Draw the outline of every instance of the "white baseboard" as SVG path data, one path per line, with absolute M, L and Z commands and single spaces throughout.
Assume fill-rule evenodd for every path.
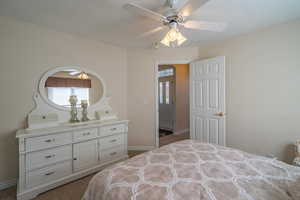
M 9 180 L 8 180 L 0 182 L 0 190 L 4 190 L 5 189 L 13 186 L 17 184 L 17 179 L 11 179 Z
M 147 151 L 152 150 L 156 148 L 155 146 L 128 146 L 128 150 L 141 151 Z
M 189 132 L 189 129 L 182 129 L 184 130 L 177 131 L 172 134 L 176 135 L 179 135 L 184 134 Z

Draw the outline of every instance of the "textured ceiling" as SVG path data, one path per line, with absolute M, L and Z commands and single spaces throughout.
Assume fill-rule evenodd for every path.
M 163 0 L 0 0 L 0 15 L 17 18 L 16 19 L 48 27 L 55 30 L 75 34 L 124 47 L 147 47 L 162 38 L 166 30 L 144 38 L 138 37 L 143 33 L 148 31 L 160 25 L 156 22 L 144 18 L 128 12 L 122 8 L 125 3 L 133 2 L 152 10 L 161 11 L 165 1 Z M 292 20 L 300 18 L 300 0 L 211 0 L 195 12 L 192 18 L 195 19 L 227 23 L 228 25 L 225 31 L 220 33 L 216 33 L 207 31 L 182 31 L 189 38 L 185 45 L 201 44 L 213 41 L 225 39 L 225 38 L 249 32 L 275 24 L 283 23 Z M 177 5 L 184 4 L 185 0 L 177 0 Z

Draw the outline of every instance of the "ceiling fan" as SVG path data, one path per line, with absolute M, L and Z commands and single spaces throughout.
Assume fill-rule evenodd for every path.
M 63 70 L 69 74 L 69 75 L 74 76 L 76 76 L 80 79 L 88 79 L 89 77 L 87 73 L 86 72 L 72 69 L 68 70 L 70 69 Z
M 220 23 L 204 21 L 189 20 L 189 19 L 193 12 L 199 8 L 210 0 L 189 0 L 181 7 L 176 9 L 175 5 L 179 0 L 167 0 L 166 2 L 167 8 L 164 13 L 164 15 L 145 8 L 138 5 L 134 3 L 129 3 L 124 5 L 124 8 L 130 11 L 132 11 L 138 14 L 149 18 L 161 23 L 162 25 L 141 35 L 143 37 L 148 36 L 162 30 L 166 27 L 170 28 L 165 36 L 160 42 L 165 45 L 169 47 L 174 47 L 179 46 L 184 43 L 187 39 L 180 31 L 180 29 L 185 29 L 204 30 L 218 32 L 222 32 L 226 27 L 226 23 Z

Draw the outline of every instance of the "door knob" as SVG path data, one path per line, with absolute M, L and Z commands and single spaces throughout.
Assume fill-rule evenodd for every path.
M 218 112 L 220 113 L 216 113 L 216 115 L 221 117 L 226 115 L 225 114 L 224 112 Z

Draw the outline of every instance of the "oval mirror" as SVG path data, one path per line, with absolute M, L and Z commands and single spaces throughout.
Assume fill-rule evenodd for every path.
M 63 68 L 59 70 L 54 70 L 53 74 L 49 74 L 44 78 L 43 85 L 43 92 L 47 99 L 49 101 L 57 106 L 66 108 L 70 108 L 70 104 L 69 99 L 71 95 L 76 95 L 77 99 L 77 107 L 80 107 L 82 101 L 86 101 L 88 104 L 90 106 L 99 102 L 104 94 L 104 84 L 97 75 L 91 73 L 81 69 L 82 68 Z

